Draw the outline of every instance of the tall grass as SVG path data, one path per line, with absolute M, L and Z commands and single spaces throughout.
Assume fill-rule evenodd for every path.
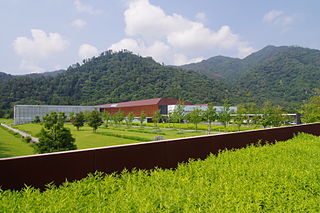
M 186 164 L 182 164 L 175 170 L 166 170 L 158 169 L 151 171 L 135 171 L 131 172 L 125 171 L 120 175 L 105 175 L 101 173 L 97 173 L 74 183 L 66 183 L 60 187 L 52 186 L 43 192 L 32 188 L 27 188 L 21 191 L 0 191 L 0 212 L 318 212 L 320 201 L 320 138 L 305 134 L 301 134 L 295 138 L 286 142 L 279 142 L 274 145 L 259 147 L 251 146 L 247 148 L 235 151 L 225 151 L 216 156 L 210 156 L 204 161 L 191 161 Z

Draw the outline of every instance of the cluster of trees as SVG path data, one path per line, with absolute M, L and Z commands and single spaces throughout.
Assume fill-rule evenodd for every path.
M 180 123 L 184 121 L 195 124 L 195 127 L 197 131 L 197 126 L 200 122 L 204 122 L 208 123 L 208 132 L 211 133 L 211 127 L 212 123 L 216 121 L 221 123 L 226 129 L 230 123 L 236 124 L 240 131 L 240 127 L 244 124 L 267 127 L 270 126 L 279 126 L 283 125 L 287 118 L 283 114 L 283 112 L 280 107 L 276 106 L 272 106 L 270 102 L 266 102 L 262 107 L 256 107 L 256 104 L 239 105 L 237 112 L 230 110 L 230 105 L 226 101 L 221 111 L 217 112 L 212 104 L 208 104 L 207 110 L 202 110 L 199 108 L 195 108 L 194 110 L 187 114 L 184 111 L 184 105 L 179 105 L 169 116 L 169 121 L 172 122 Z
M 196 108 L 187 115 L 184 110 L 184 105 L 178 104 L 174 111 L 166 118 L 161 115 L 159 110 L 153 114 L 152 119 L 158 129 L 158 123 L 163 120 L 167 120 L 167 122 L 177 123 L 186 122 L 194 124 L 197 132 L 197 126 L 200 122 L 204 122 L 208 123 L 208 132 L 211 132 L 212 123 L 216 121 L 221 123 L 226 129 L 231 122 L 238 126 L 239 130 L 244 123 L 250 125 L 267 127 L 270 126 L 281 126 L 288 119 L 283 114 L 282 109 L 278 106 L 274 106 L 269 102 L 265 102 L 263 106 L 259 107 L 253 103 L 238 105 L 237 113 L 230 110 L 230 105 L 226 100 L 222 110 L 217 112 L 212 103 L 208 105 L 206 111 Z M 70 130 L 63 126 L 67 118 L 64 113 L 51 112 L 50 114 L 46 114 L 42 119 L 43 127 L 39 135 L 39 143 L 34 145 L 37 152 L 40 153 L 52 152 L 76 149 L 75 140 L 72 136 Z M 124 122 L 129 126 L 131 126 L 135 118 L 132 112 L 125 116 L 124 112 L 120 110 L 113 114 L 106 112 L 101 113 L 97 111 L 87 112 L 71 113 L 69 120 L 79 131 L 86 123 L 92 128 L 94 133 L 104 122 L 106 126 L 111 125 L 119 125 Z M 308 123 L 320 121 L 320 96 L 313 96 L 301 107 L 303 115 L 303 121 Z M 142 127 L 147 117 L 143 110 L 137 119 Z M 41 118 L 36 117 L 34 122 L 39 123 Z

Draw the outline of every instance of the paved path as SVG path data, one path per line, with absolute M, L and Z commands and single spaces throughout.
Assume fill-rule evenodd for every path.
M 5 124 L 1 123 L 0 124 L 0 125 L 10 130 L 19 134 L 23 137 L 29 137 L 31 138 L 31 142 L 36 143 L 34 142 L 39 142 L 39 139 L 35 137 L 34 137 L 29 134 L 17 129 L 11 127 Z

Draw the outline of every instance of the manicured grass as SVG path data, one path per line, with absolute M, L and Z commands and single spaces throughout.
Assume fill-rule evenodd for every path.
M 73 136 L 76 138 L 76 144 L 78 148 L 79 149 L 90 148 L 108 146 L 136 143 L 140 141 L 137 141 L 126 139 L 109 136 L 105 136 L 97 133 L 102 132 L 100 131 L 102 130 L 98 129 L 96 134 L 92 132 L 92 128 L 87 126 L 81 128 L 78 132 L 74 126 L 70 124 L 66 124 L 66 127 L 70 128 Z
M 8 119 L 0 118 L 0 123 L 9 124 L 15 123 L 14 122 L 14 120 L 12 119 Z
M 18 138 L 8 132 L 1 127 L 0 128 L 0 158 L 10 157 L 19 156 L 29 155 L 34 153 L 33 149 L 29 144 L 22 142 L 21 138 Z
M 0 211 L 5 212 L 146 212 L 318 212 L 320 200 L 320 138 L 306 134 L 302 134 L 291 140 L 261 147 L 250 147 L 235 151 L 225 151 L 216 156 L 209 156 L 205 161 L 192 161 L 187 164 L 182 164 L 175 170 L 164 170 L 124 172 L 119 176 L 111 175 L 95 174 L 74 183 L 66 183 L 62 186 L 57 188 L 52 186 L 44 192 L 31 188 L 20 191 L 0 191 Z
M 195 130 L 195 124 L 185 123 L 160 123 L 157 125 L 161 128 L 169 128 L 184 129 Z M 229 125 L 226 129 L 223 125 L 212 125 L 211 127 L 211 131 L 214 132 L 234 132 L 239 131 L 237 126 L 233 125 Z M 208 131 L 208 125 L 204 124 L 198 124 L 197 127 L 198 130 L 207 131 Z M 252 127 L 241 126 L 240 129 L 241 131 L 257 129 L 258 128 Z M 145 125 L 151 127 L 152 127 L 155 125 L 151 123 L 147 123 L 143 125 Z M 135 125 L 140 125 L 136 123 L 135 123 Z
M 108 128 L 102 127 L 98 128 L 97 133 L 92 133 L 92 128 L 87 126 L 80 128 L 80 131 L 77 131 L 75 127 L 72 124 L 68 123 L 64 125 L 71 130 L 72 134 L 76 139 L 76 144 L 79 149 L 99 147 L 108 146 L 128 144 L 136 143 L 144 141 L 153 141 L 156 135 L 160 135 L 152 132 L 155 130 L 148 128 L 140 128 L 134 127 L 128 128 L 124 126 L 109 126 Z M 164 137 L 162 139 L 168 139 L 188 137 L 195 136 L 204 135 L 204 132 L 184 132 L 180 133 L 175 130 L 160 130 L 164 135 L 159 134 Z M 19 129 L 28 133 L 36 137 L 42 128 L 41 124 L 30 123 L 32 124 L 25 124 L 12 126 L 15 128 Z M 147 140 L 135 140 L 135 137 L 142 138 Z M 114 135 L 125 136 L 121 137 L 112 136 L 110 135 Z
M 129 128 L 121 126 L 120 127 L 114 126 L 110 126 L 107 128 L 102 128 L 98 131 L 104 131 L 111 132 L 119 134 L 124 134 L 130 136 L 136 136 L 144 138 L 149 138 L 149 140 L 154 140 L 154 136 L 160 135 L 165 139 L 170 139 L 187 137 L 204 135 L 207 133 L 203 132 L 185 131 L 179 132 L 175 130 L 167 130 L 159 129 L 160 134 L 154 133 L 155 129 L 147 128 L 141 128 L 133 127 Z

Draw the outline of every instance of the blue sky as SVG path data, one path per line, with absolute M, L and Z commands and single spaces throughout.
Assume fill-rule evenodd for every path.
M 118 50 L 127 49 L 143 56 L 151 56 L 157 61 L 165 64 L 176 65 L 199 61 L 217 55 L 222 55 L 241 58 L 268 45 L 296 45 L 309 48 L 320 49 L 320 30 L 318 22 L 320 18 L 320 1 L 316 0 L 303 1 L 277 0 L 261 1 L 249 0 L 118 0 L 11 0 L 1 2 L 0 13 L 1 37 L 0 42 L 0 71 L 12 74 L 22 74 L 49 71 L 67 67 L 86 58 L 94 56 L 108 49 Z

